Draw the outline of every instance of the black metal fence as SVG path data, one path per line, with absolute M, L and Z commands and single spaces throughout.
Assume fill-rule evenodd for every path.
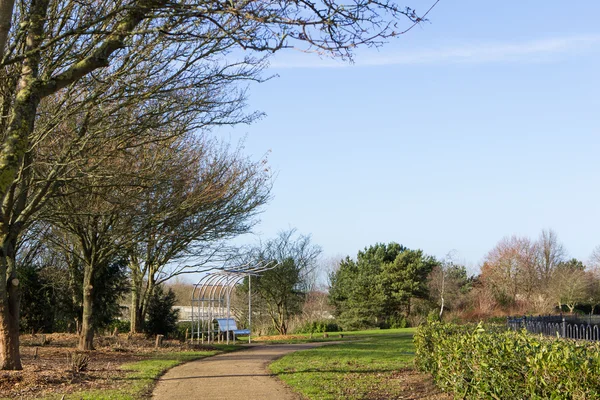
M 539 316 L 507 317 L 507 324 L 509 328 L 515 330 L 526 329 L 528 332 L 556 337 L 596 341 L 600 341 L 600 316 L 559 316 Z

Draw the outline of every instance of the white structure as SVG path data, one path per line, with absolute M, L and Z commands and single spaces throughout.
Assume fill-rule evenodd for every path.
M 248 277 L 248 330 L 251 331 L 251 277 L 276 267 L 278 263 L 265 261 L 252 265 L 247 264 L 239 267 L 220 269 L 216 271 L 207 273 L 194 287 L 191 299 L 191 324 L 192 328 L 191 337 L 192 341 L 213 343 L 215 339 L 220 337 L 219 333 L 225 332 L 227 345 L 229 342 L 231 332 L 234 339 L 237 328 L 231 314 L 231 294 L 235 286 L 242 282 L 244 278 Z M 225 321 L 226 326 L 220 326 L 214 322 L 219 319 Z M 251 337 L 249 333 L 247 341 L 251 342 Z

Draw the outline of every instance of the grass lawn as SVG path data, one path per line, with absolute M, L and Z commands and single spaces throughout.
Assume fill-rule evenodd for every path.
M 406 398 L 425 398 L 434 399 L 447 397 L 439 394 L 427 378 L 412 370 L 414 355 L 414 348 L 412 340 L 414 329 L 390 329 L 354 332 L 344 332 L 344 338 L 352 339 L 339 344 L 330 345 L 310 350 L 292 353 L 274 362 L 270 367 L 271 371 L 295 390 L 310 399 L 383 399 Z

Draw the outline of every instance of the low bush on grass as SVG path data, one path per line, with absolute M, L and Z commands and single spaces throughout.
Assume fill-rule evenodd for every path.
M 317 320 L 315 321 L 309 321 L 303 324 L 294 330 L 293 334 L 308 333 L 315 333 L 334 332 L 338 332 L 343 330 L 334 322 L 326 320 Z
M 439 387 L 454 394 L 457 398 L 480 399 L 583 399 L 600 398 L 600 344 L 540 337 L 523 332 L 511 331 L 502 326 L 484 325 L 458 325 L 433 322 L 420 327 L 414 337 L 417 365 L 420 369 L 431 373 Z

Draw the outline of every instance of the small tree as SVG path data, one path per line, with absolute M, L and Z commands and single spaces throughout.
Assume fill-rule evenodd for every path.
M 263 262 L 267 261 L 279 263 L 277 267 L 267 271 L 252 279 L 252 291 L 258 298 L 261 307 L 269 317 L 274 328 L 277 332 L 283 335 L 287 334 L 290 317 L 298 314 L 302 311 L 305 295 L 313 288 L 314 276 L 317 266 L 317 260 L 321 252 L 320 247 L 312 244 L 309 236 L 300 235 L 295 238 L 295 229 L 281 232 L 275 239 L 270 240 L 264 244 L 251 250 L 249 254 L 250 262 Z M 248 291 L 248 279 L 246 278 L 240 290 L 247 295 Z
M 568 261 L 559 263 L 554 272 L 550 283 L 551 291 L 554 295 L 555 301 L 559 309 L 562 309 L 562 304 L 566 305 L 571 313 L 574 311 L 576 305 L 588 300 L 590 282 L 589 277 L 582 262 L 576 259 L 572 259 Z
M 176 295 L 170 288 L 165 293 L 163 286 L 159 284 L 155 289 L 148 303 L 147 319 L 145 323 L 145 330 L 148 335 L 155 335 L 157 334 L 168 335 L 176 331 L 179 310 L 173 308 L 176 302 Z
M 431 301 L 438 305 L 440 309 L 439 316 L 441 320 L 445 309 L 452 309 L 457 306 L 462 295 L 466 294 L 470 287 L 470 284 L 465 267 L 454 262 L 450 252 L 444 261 L 434 267 L 428 277 L 428 288 Z
M 21 331 L 26 332 L 34 331 L 37 332 L 50 332 L 53 330 L 56 301 L 50 286 L 41 272 L 43 268 L 37 265 L 24 265 L 19 268 L 18 276 L 22 286 L 21 301 L 22 306 L 21 311 Z

